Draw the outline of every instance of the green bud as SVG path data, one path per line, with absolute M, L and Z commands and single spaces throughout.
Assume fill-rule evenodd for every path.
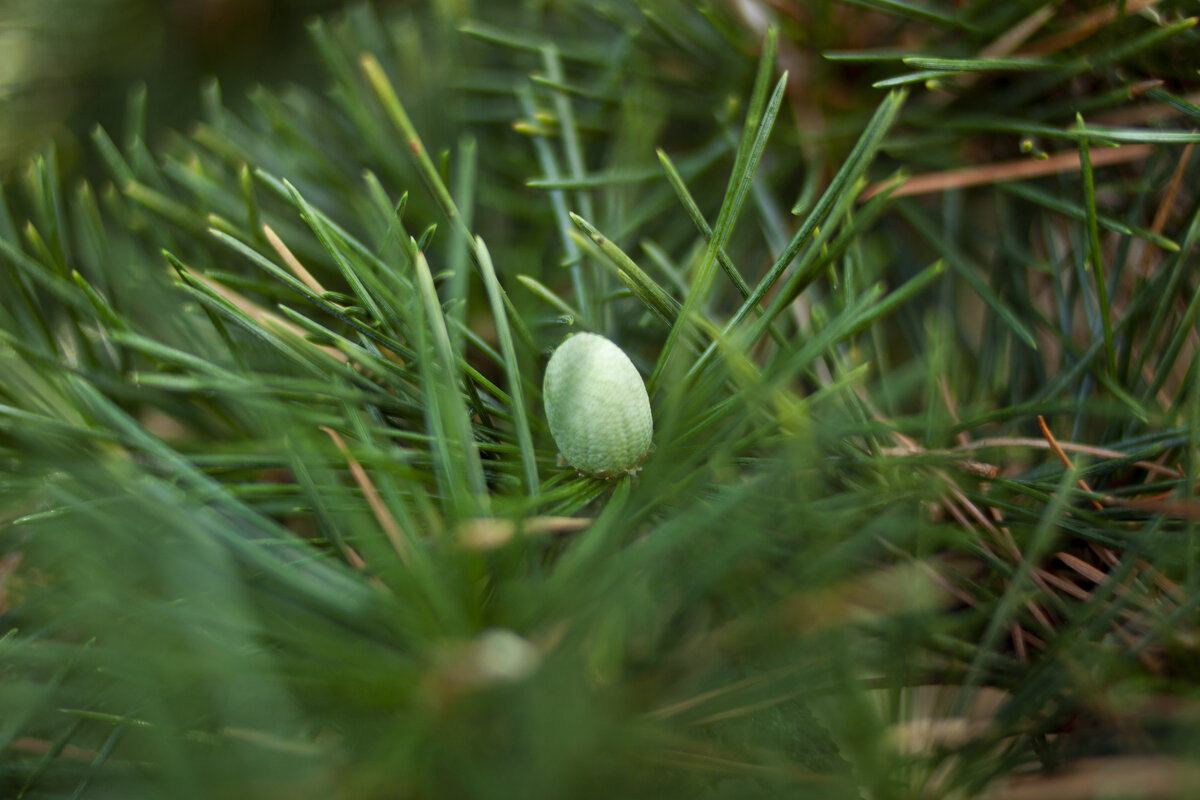
M 635 471 L 644 460 L 651 446 L 653 423 L 649 400 L 643 380 L 634 365 L 620 348 L 604 337 L 588 333 L 581 333 L 570 337 L 554 352 L 546 368 L 543 391 L 547 420 L 554 439 L 566 461 L 580 472 L 593 477 L 612 478 Z

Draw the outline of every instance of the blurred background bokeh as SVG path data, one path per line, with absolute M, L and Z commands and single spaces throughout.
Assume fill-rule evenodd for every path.
M 198 88 L 203 80 L 213 76 L 235 95 L 250 82 L 272 84 L 290 80 L 304 81 L 317 67 L 302 26 L 310 16 L 344 5 L 344 0 L 0 0 L 0 176 L 8 172 L 40 142 L 53 137 L 70 154 L 71 146 L 93 123 L 114 124 L 123 112 L 129 87 L 144 84 L 151 94 L 151 130 L 162 125 L 181 126 L 188 122 L 198 104 Z M 407 4 L 384 1 L 376 6 Z

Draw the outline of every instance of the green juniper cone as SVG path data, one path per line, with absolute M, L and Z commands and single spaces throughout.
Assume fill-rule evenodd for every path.
M 553 437 L 565 459 L 580 472 L 594 477 L 609 478 L 635 470 L 643 461 L 650 448 L 653 430 L 653 420 L 645 386 L 636 368 L 620 348 L 603 336 L 582 332 L 569 338 L 554 352 L 546 368 L 543 391 L 547 419 Z

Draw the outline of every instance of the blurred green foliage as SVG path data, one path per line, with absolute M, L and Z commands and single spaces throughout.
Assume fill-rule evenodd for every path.
M 161 125 L 185 125 L 194 117 L 201 80 L 214 76 L 236 91 L 254 82 L 307 81 L 316 78 L 311 50 L 303 44 L 303 22 L 313 14 L 345 5 L 341 0 L 0 0 L 0 170 L 5 172 L 49 136 L 67 143 L 96 123 L 117 124 L 128 88 L 136 82 L 145 83 L 153 97 L 151 130 Z
M 102 101 L 101 125 L 33 147 L 0 191 L 0 795 L 54 798 L 974 798 L 1030 786 L 1070 799 L 1057 780 L 1074 769 L 1171 779 L 1166 792 L 1187 799 L 1200 739 L 1197 655 L 1200 572 L 1195 525 L 1200 409 L 1196 249 L 1200 236 L 1196 31 L 1190 3 L 810 2 L 518 1 L 357 5 L 306 24 L 307 67 L 268 81 L 294 31 L 253 4 L 127 6 L 142 28 L 112 12 L 106 46 L 140 29 L 155 47 L 127 55 L 116 84 L 141 73 L 150 87 Z M 649 380 L 656 446 L 639 475 L 601 483 L 557 466 L 538 391 L 547 352 L 573 330 L 599 331 L 618 341 Z M 921 194 L 895 191 L 910 172 L 938 179 Z M 178 105 L 182 131 L 157 126 L 155 108 Z M 235 70 L 244 76 L 180 89 L 201 72 Z

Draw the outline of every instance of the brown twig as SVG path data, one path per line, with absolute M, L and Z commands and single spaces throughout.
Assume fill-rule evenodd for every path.
M 1166 190 L 1163 195 L 1150 227 L 1151 231 L 1161 236 L 1174 203 L 1185 173 L 1185 169 L 1195 144 L 1191 142 L 1185 146 Z M 1148 243 L 1145 247 L 1141 263 L 1141 274 L 1147 278 L 1150 273 L 1150 263 L 1155 250 L 1153 245 Z
M 951 189 L 1021 180 L 1077 170 L 1081 167 L 1078 150 L 1056 154 L 1040 160 L 1025 158 L 940 171 L 912 176 L 891 191 L 891 197 L 898 197 L 925 194 Z M 1151 145 L 1133 144 L 1118 147 L 1091 151 L 1090 158 L 1093 167 L 1097 167 L 1140 160 L 1148 157 L 1152 150 Z M 859 197 L 859 202 L 864 202 L 889 187 L 894 186 L 894 181 L 886 180 L 870 185 Z
M 1062 448 L 1054 437 L 1042 415 L 1038 415 L 1037 419 L 1042 432 L 1050 446 L 1064 466 L 1069 470 L 1073 469 L 1072 463 Z M 1076 483 L 1080 488 L 1089 493 L 1095 493 L 1084 479 L 1080 478 Z M 1104 506 L 1098 501 L 1094 499 L 1090 501 L 1096 510 L 1103 510 Z
M 1117 18 L 1121 4 L 1106 4 L 1097 10 L 1080 16 L 1070 23 L 1067 29 L 1062 32 L 1038 41 L 1023 49 L 1020 54 L 1028 56 L 1045 56 L 1067 48 L 1089 37 Z M 1126 15 L 1136 14 L 1161 2 L 1161 0 L 1132 0 L 1124 4 L 1124 11 Z
M 262 229 L 269 243 L 284 263 L 293 273 L 302 282 L 310 289 L 319 294 L 323 294 L 327 291 L 311 274 L 294 255 L 286 245 L 267 224 L 263 224 Z
M 411 547 L 395 518 L 384 502 L 366 472 L 350 452 L 341 436 L 330 428 L 321 425 L 320 429 L 328 435 L 344 458 L 356 482 L 362 491 L 367 502 L 389 541 L 404 564 L 410 567 L 413 556 Z
M 954 449 L 954 451 L 969 451 L 997 447 L 1029 447 L 1049 449 L 1051 445 L 1046 440 L 1024 437 L 993 437 L 968 442 Z M 1116 450 L 1066 441 L 1057 443 L 1063 451 L 1074 452 L 1103 458 L 1116 459 L 1127 458 L 1128 454 Z M 1180 473 L 1170 468 L 1150 461 L 1138 460 L 1133 465 L 1150 472 L 1177 478 Z
M 307 342 L 305 331 L 298 326 L 259 305 L 238 292 L 192 269 L 185 270 L 189 276 L 202 283 L 255 321 L 267 328 L 292 335 Z M 347 355 L 336 348 L 309 342 L 315 348 L 344 364 L 350 360 Z

